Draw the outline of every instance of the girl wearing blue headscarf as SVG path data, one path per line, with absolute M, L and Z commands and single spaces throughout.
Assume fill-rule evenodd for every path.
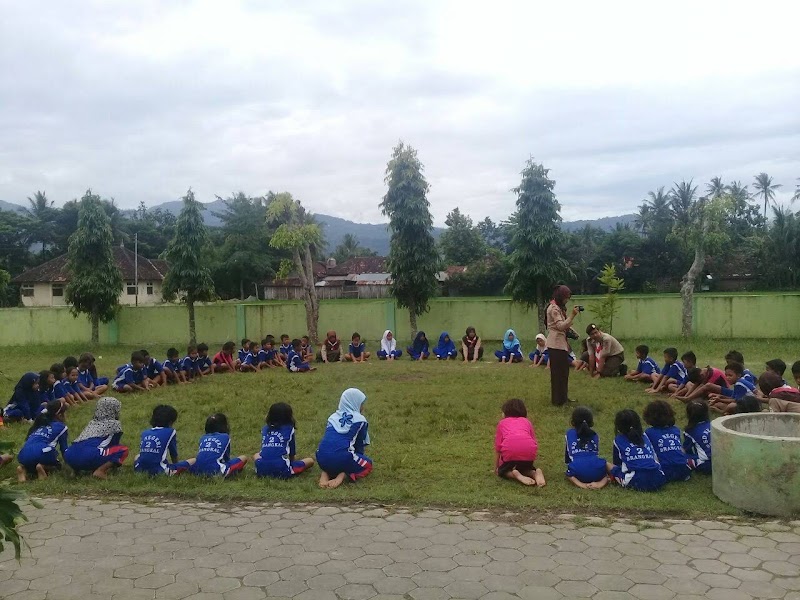
M 434 348 L 433 352 L 439 360 L 444 360 L 455 359 L 457 356 L 457 351 L 454 343 L 447 332 L 442 332 L 439 338 L 438 345 Z
M 520 342 L 513 329 L 508 329 L 505 334 L 503 340 L 503 347 L 499 350 L 495 352 L 495 355 L 501 363 L 513 363 L 521 362 L 523 359 Z
M 11 422 L 20 421 L 32 422 L 40 411 L 42 403 L 39 392 L 39 379 L 40 377 L 38 373 L 29 372 L 23 375 L 15 387 L 12 396 L 9 401 L 3 412 L 3 418 Z
M 430 354 L 429 348 L 429 344 L 424 331 L 419 331 L 411 345 L 407 349 L 407 351 L 412 360 L 423 360 L 428 358 Z
M 332 414 L 328 420 L 325 432 L 316 453 L 317 462 L 322 470 L 319 482 L 321 488 L 333 489 L 340 486 L 347 478 L 353 482 L 366 476 L 371 472 L 373 467 L 372 460 L 364 455 L 365 447 L 370 444 L 367 421 L 362 413 L 366 395 L 356 388 L 349 388 L 342 393 L 337 411 Z

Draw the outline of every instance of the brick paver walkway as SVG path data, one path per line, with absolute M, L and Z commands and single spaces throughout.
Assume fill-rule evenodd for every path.
M 22 528 L 33 553 L 18 564 L 8 550 L 0 556 L 0 597 L 10 600 L 177 599 L 255 600 L 269 597 L 320 600 L 530 599 L 570 598 L 619 599 L 699 599 L 782 598 L 800 600 L 800 522 L 753 523 L 741 521 L 673 521 L 647 522 L 571 519 L 554 517 L 547 525 L 513 518 L 492 520 L 485 514 L 433 511 L 390 511 L 380 508 L 348 508 L 321 506 L 248 506 L 233 508 L 205 504 L 104 502 L 93 500 L 45 500 L 43 510 L 28 509 L 31 522 Z

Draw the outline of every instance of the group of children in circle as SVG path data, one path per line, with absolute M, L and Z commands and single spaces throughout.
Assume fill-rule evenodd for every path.
M 322 470 L 319 483 L 321 488 L 336 488 L 346 480 L 355 481 L 368 475 L 372 469 L 372 461 L 365 453 L 365 447 L 370 444 L 367 419 L 363 415 L 366 394 L 355 388 L 349 388 L 342 393 L 337 410 L 329 418 L 315 458 L 296 458 L 295 423 L 292 407 L 284 402 L 274 403 L 268 410 L 262 430 L 261 449 L 252 457 L 257 476 L 279 479 L 289 479 L 307 470 L 317 462 Z M 63 467 L 58 453 L 75 474 L 88 473 L 99 479 L 106 479 L 112 469 L 120 468 L 128 457 L 129 448 L 121 444 L 123 431 L 120 419 L 121 403 L 117 398 L 103 396 L 97 402 L 92 419 L 72 444 L 68 444 L 68 429 L 65 421 L 68 404 L 59 400 L 51 400 L 41 409 L 28 430 L 24 444 L 18 454 L 17 480 L 24 483 L 30 475 L 42 479 Z M 227 478 L 243 470 L 249 459 L 244 455 L 232 457 L 229 421 L 224 413 L 215 413 L 206 418 L 204 434 L 200 437 L 196 456 L 178 461 L 177 431 L 173 427 L 179 416 L 174 407 L 161 404 L 153 409 L 149 428 L 141 433 L 139 451 L 134 460 L 134 471 L 141 474 L 173 476 L 186 472 L 192 475 Z M 0 457 L 0 467 L 14 459 L 10 454 Z

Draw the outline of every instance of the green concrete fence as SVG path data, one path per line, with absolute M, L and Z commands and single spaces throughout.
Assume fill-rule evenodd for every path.
M 698 294 L 695 298 L 693 335 L 706 338 L 800 338 L 800 293 L 752 295 Z M 418 325 L 433 340 L 442 331 L 449 331 L 453 337 L 460 337 L 467 326 L 473 325 L 484 339 L 499 339 L 508 327 L 513 327 L 528 346 L 538 331 L 536 312 L 531 312 L 505 298 L 441 298 L 433 301 L 429 312 L 419 318 Z M 260 338 L 267 333 L 300 336 L 305 332 L 305 314 L 302 302 L 271 301 L 251 304 L 218 303 L 196 306 L 197 338 L 212 343 L 244 338 Z M 74 318 L 66 307 L 0 309 L 0 345 L 60 344 L 86 342 L 90 337 L 90 325 L 84 317 Z M 100 326 L 101 343 L 132 345 L 149 344 L 182 345 L 188 336 L 188 319 L 185 307 L 178 305 L 122 307 L 114 321 Z M 409 338 L 408 313 L 389 300 L 333 300 L 320 302 L 320 333 L 332 328 L 345 337 L 357 330 L 367 341 L 379 340 L 385 328 L 392 329 L 402 341 Z M 664 339 L 680 337 L 681 330 L 681 298 L 677 295 L 620 296 L 620 308 L 613 325 L 613 335 L 631 339 Z M 594 320 L 592 308 L 599 297 L 574 298 L 587 309 L 576 322 L 576 329 L 581 330 Z

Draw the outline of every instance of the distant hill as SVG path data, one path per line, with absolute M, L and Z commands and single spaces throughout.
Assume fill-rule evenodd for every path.
M 328 251 L 332 253 L 335 248 L 340 244 L 343 237 L 348 233 L 356 236 L 362 246 L 370 249 L 383 256 L 387 255 L 389 251 L 389 233 L 386 223 L 371 224 L 367 223 L 358 223 L 337 217 L 323 214 L 314 214 L 315 218 L 322 225 L 325 238 L 328 244 Z M 606 231 L 611 231 L 619 224 L 626 225 L 635 223 L 636 214 L 626 214 L 621 216 L 605 217 L 593 220 L 564 221 L 561 227 L 566 231 L 572 232 L 580 229 L 587 224 Z M 217 227 L 221 225 L 221 221 L 214 213 L 224 212 L 225 206 L 221 200 L 216 200 L 204 204 L 206 209 L 203 213 L 205 223 L 211 227 Z M 183 203 L 178 200 L 156 205 L 150 208 L 158 208 L 176 215 L 180 212 Z M 0 200 L 0 210 L 6 210 L 18 212 L 24 211 L 24 207 L 18 204 L 11 203 Z M 437 240 L 444 230 L 444 228 L 434 228 L 433 235 Z M 133 211 L 124 211 L 128 213 Z

